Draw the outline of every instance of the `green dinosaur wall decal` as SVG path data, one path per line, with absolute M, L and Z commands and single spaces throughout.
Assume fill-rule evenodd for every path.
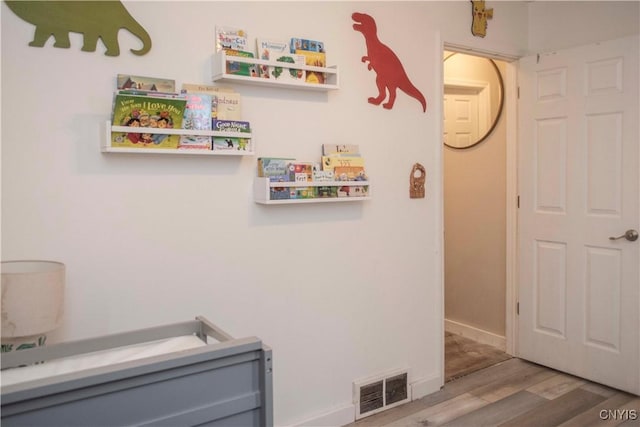
M 145 55 L 151 48 L 151 39 L 148 33 L 129 13 L 120 1 L 45 1 L 5 0 L 6 4 L 17 16 L 36 26 L 34 37 L 28 46 L 37 47 L 43 47 L 48 39 L 53 36 L 55 40 L 54 47 L 63 48 L 70 48 L 69 32 L 82 33 L 84 37 L 83 51 L 92 52 L 96 50 L 98 39 L 101 39 L 106 48 L 105 55 L 110 56 L 118 56 L 120 52 L 118 41 L 118 33 L 120 29 L 126 29 L 141 40 L 143 44 L 142 48 L 138 50 L 130 49 L 135 55 Z

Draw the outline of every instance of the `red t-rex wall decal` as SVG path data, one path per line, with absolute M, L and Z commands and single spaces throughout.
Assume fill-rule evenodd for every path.
M 383 104 L 383 108 L 390 109 L 393 107 L 396 97 L 396 91 L 399 89 L 420 102 L 424 111 L 426 111 L 427 103 L 425 98 L 421 92 L 415 87 L 409 79 L 397 55 L 387 46 L 378 39 L 377 32 L 377 26 L 375 20 L 367 14 L 355 12 L 351 15 L 354 22 L 353 29 L 362 33 L 365 39 L 367 50 L 367 55 L 362 57 L 361 62 L 368 62 L 367 66 L 369 70 L 373 70 L 377 73 L 376 82 L 379 92 L 378 96 L 368 98 L 368 102 L 375 105 L 379 105 L 386 97 L 388 90 L 389 94 L 389 98 L 387 102 Z

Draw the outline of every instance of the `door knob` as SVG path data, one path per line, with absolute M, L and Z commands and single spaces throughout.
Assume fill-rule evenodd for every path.
M 623 238 L 627 239 L 629 241 L 635 241 L 638 239 L 639 235 L 638 231 L 634 230 L 635 229 L 631 229 L 626 231 L 623 235 L 616 237 L 609 237 L 610 240 L 615 240 Z

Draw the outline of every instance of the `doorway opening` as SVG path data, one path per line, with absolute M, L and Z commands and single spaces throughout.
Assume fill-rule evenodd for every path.
M 508 238 L 507 215 L 507 115 L 502 113 L 502 105 L 507 94 L 503 79 L 507 72 L 507 62 L 445 48 L 443 74 L 443 127 L 444 215 L 444 251 L 445 257 L 444 280 L 445 310 L 445 382 L 452 380 L 503 361 L 511 357 L 507 352 L 507 312 L 508 308 L 507 275 L 508 266 L 507 245 Z

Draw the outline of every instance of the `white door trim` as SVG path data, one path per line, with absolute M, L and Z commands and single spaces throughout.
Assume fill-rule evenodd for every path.
M 517 62 L 506 63 L 506 75 L 504 81 L 506 95 L 505 100 L 506 128 L 506 228 L 506 326 L 505 330 L 506 352 L 513 356 L 517 356 L 518 328 L 517 302 L 518 298 L 518 279 L 517 226 L 518 203 L 517 160 L 517 108 L 518 90 L 517 73 Z

